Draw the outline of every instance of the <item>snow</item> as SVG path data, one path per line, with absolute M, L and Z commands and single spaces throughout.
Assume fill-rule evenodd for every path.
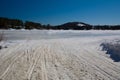
M 78 23 L 80 24 L 76 24 L 79 26 L 86 26 L 84 24 Z
M 25 40 L 27 38 L 34 40 L 46 39 L 50 39 L 65 38 L 76 38 L 80 37 L 78 38 L 83 37 L 101 37 L 105 36 L 103 37 L 108 36 L 118 36 L 120 35 L 120 31 L 118 30 L 119 31 L 115 30 L 116 31 L 107 30 L 109 31 L 105 30 L 104 31 L 98 30 L 99 31 L 95 30 L 82 31 L 78 30 L 12 30 L 12 31 L 10 30 L 6 31 L 8 30 L 4 30 L 5 38 L 8 40 Z M 3 30 L 0 30 L 1 33 Z
M 120 31 L 98 31 L 94 30 L 86 31 L 81 31 L 67 30 L 69 31 L 63 30 L 34 30 L 4 30 L 5 38 L 6 36 L 6 41 L 1 42 L 2 45 L 9 45 L 8 48 L 1 49 L 0 52 L 0 79 L 5 80 L 57 80 L 119 80 L 120 78 L 120 62 L 116 62 L 108 56 L 106 56 L 110 54 L 106 54 L 106 53 L 109 48 L 107 46 L 107 49 L 103 50 L 103 45 L 101 47 L 101 44 L 106 44 L 110 46 L 110 49 L 115 50 L 119 50 L 118 43 L 120 39 Z
M 106 41 L 101 44 L 102 48 L 103 46 L 102 50 L 107 52 L 105 53 L 111 56 L 109 57 L 112 58 L 115 62 L 119 62 L 120 60 L 120 40 L 115 39 L 115 40 Z

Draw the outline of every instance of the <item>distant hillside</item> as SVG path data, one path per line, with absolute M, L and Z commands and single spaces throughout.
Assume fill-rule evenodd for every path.
M 27 21 L 23 22 L 22 20 L 18 19 L 13 19 L 2 17 L 0 17 L 0 29 L 30 29 L 28 30 L 32 29 L 36 29 L 43 30 L 41 29 L 50 30 L 48 29 L 59 30 L 61 29 L 66 30 L 92 30 L 90 29 L 95 30 L 120 30 L 120 25 L 93 25 L 82 22 L 70 22 L 54 26 L 53 26 L 49 24 L 45 25 L 43 24 L 30 21 Z
M 69 22 L 58 26 L 57 25 L 58 29 L 62 29 L 69 30 L 67 29 L 80 30 L 88 30 L 92 28 L 92 25 L 87 24 L 82 22 Z

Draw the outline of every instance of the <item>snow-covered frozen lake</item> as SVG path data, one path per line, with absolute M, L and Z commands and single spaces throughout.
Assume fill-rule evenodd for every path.
M 118 36 L 120 35 L 120 31 L 118 30 L 113 31 L 109 30 L 102 30 L 104 31 L 98 30 L 90 30 L 86 31 L 76 30 L 0 30 L 0 33 L 4 32 L 5 38 L 8 40 L 23 40 L 27 38 L 34 40 L 45 39 L 49 39 L 64 38 L 71 38 L 86 37 L 96 37 L 105 36 L 103 37 L 108 36 Z
M 5 39 L 1 42 L 0 43 L 3 47 L 0 51 L 0 80 L 120 80 L 120 43 L 120 31 L 114 30 L 116 31 L 104 30 L 105 31 L 97 30 L 99 31 L 93 30 L 85 31 L 65 30 L 14 30 L 0 30 L 1 33 L 4 32 Z M 3 46 L 7 46 L 6 48 Z

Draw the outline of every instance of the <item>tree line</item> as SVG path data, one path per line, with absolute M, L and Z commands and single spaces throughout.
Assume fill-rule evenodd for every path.
M 92 25 L 81 22 L 69 22 L 64 24 L 53 26 L 49 25 L 51 24 L 44 25 L 40 23 L 38 23 L 31 21 L 27 21 L 23 22 L 22 20 L 18 19 L 13 19 L 2 17 L 0 17 L 0 29 L 29 29 L 29 30 L 33 29 L 37 29 L 41 30 L 46 29 L 47 30 L 51 29 L 56 30 L 61 30 L 59 29 L 67 30 L 71 29 L 72 30 L 92 30 L 90 29 L 95 30 L 120 30 L 120 25 Z M 81 25 L 78 25 L 79 24 Z
M 33 28 L 38 29 L 42 29 L 43 26 L 39 23 L 31 22 L 32 21 L 27 21 L 23 22 L 22 20 L 18 19 L 12 19 L 1 17 L 0 18 L 0 29 L 8 29 L 12 28 L 13 29 L 35 29 Z

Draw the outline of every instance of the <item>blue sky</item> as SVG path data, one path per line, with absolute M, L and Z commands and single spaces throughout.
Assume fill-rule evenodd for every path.
M 61 24 L 67 22 L 77 21 L 84 22 L 91 24 L 120 24 L 120 0 L 0 0 L 0 17 L 16 18 L 20 19 L 24 21 L 27 20 L 32 21 L 39 22 L 43 24 L 53 24 L 51 25 Z

